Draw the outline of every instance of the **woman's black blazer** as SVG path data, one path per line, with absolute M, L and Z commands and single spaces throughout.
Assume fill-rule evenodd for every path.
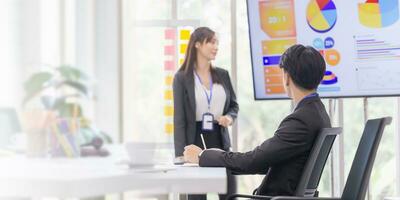
M 186 73 L 183 71 L 178 71 L 175 75 L 173 83 L 174 109 L 174 138 L 175 156 L 183 156 L 184 146 L 195 143 L 196 125 L 196 104 L 195 100 L 194 77 L 193 72 Z M 234 121 L 237 116 L 239 108 L 238 104 L 236 100 L 236 96 L 232 86 L 228 71 L 221 68 L 215 67 L 215 72 L 219 79 L 226 93 L 226 100 L 222 115 L 230 115 Z M 221 128 L 223 150 L 229 150 L 231 145 L 230 140 L 229 133 L 227 128 Z

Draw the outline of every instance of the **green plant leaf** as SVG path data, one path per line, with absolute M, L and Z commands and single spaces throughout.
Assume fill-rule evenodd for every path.
M 65 80 L 75 81 L 86 80 L 88 79 L 88 77 L 85 73 L 78 69 L 70 66 L 64 65 L 66 66 L 57 67 L 56 69 Z
M 51 73 L 47 72 L 40 72 L 32 75 L 24 84 L 25 93 L 26 93 L 24 100 L 24 104 L 36 95 L 49 86 L 46 85 L 53 76 Z
M 71 97 L 69 96 L 64 96 L 56 99 L 52 109 L 58 111 L 60 116 L 65 117 L 82 117 L 82 108 L 80 104 L 70 103 L 66 102 L 67 98 Z M 77 112 L 75 113 L 74 114 L 74 109 L 77 109 Z M 74 107 L 77 106 L 77 108 Z
M 80 92 L 86 96 L 88 97 L 88 90 L 85 84 L 81 83 L 81 82 L 66 80 L 67 81 L 63 81 L 58 84 L 57 87 L 58 88 L 62 86 L 67 85 L 75 89 L 79 92 Z

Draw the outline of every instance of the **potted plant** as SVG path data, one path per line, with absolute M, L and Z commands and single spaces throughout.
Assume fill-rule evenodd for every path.
M 23 103 L 24 107 L 39 107 L 45 111 L 53 114 L 58 118 L 70 118 L 79 120 L 80 128 L 79 127 L 80 135 L 80 145 L 91 144 L 94 138 L 101 138 L 102 141 L 111 142 L 111 139 L 104 133 L 96 129 L 84 114 L 83 103 L 92 99 L 91 96 L 88 76 L 82 71 L 74 67 L 63 65 L 63 66 L 51 68 L 46 71 L 42 71 L 32 74 L 24 84 L 25 96 Z

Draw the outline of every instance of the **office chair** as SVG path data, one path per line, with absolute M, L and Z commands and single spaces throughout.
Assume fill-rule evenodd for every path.
M 306 200 L 304 199 L 313 200 L 364 200 L 370 177 L 376 154 L 385 126 L 391 124 L 392 118 L 390 117 L 368 120 L 366 124 L 359 144 L 348 176 L 344 190 L 341 197 L 326 197 L 322 198 L 312 197 L 277 197 L 271 199 L 273 200 Z
M 318 135 L 314 143 L 308 159 L 305 166 L 301 177 L 297 187 L 294 195 L 304 197 L 311 197 L 318 196 L 318 192 L 317 189 L 323 170 L 336 136 L 342 132 L 342 128 L 324 128 Z M 270 199 L 274 197 L 270 196 L 265 196 L 257 195 L 257 190 L 251 195 L 235 194 L 231 195 L 226 199 L 230 200 L 236 198 L 266 199 Z M 262 183 L 261 182 L 260 188 L 262 188 L 265 183 L 266 178 L 265 177 Z
M 0 147 L 2 147 L 6 146 L 10 144 L 10 137 L 15 134 L 21 132 L 21 127 L 15 109 L 11 108 L 0 108 L 0 128 L 1 126 L 0 135 Z

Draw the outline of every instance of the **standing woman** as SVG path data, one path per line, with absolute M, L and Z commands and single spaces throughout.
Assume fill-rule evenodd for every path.
M 235 95 L 228 72 L 224 69 L 212 66 L 211 60 L 214 60 L 218 51 L 218 40 L 214 31 L 206 27 L 199 27 L 191 35 L 187 49 L 184 62 L 179 70 L 175 75 L 173 84 L 174 104 L 174 135 L 175 157 L 183 157 L 184 147 L 193 143 L 203 149 L 208 148 L 218 148 L 229 152 L 231 146 L 228 128 L 236 118 L 239 110 Z M 236 183 L 234 178 L 228 171 L 228 194 L 234 193 L 236 189 Z M 189 195 L 189 200 L 198 199 L 206 199 L 206 195 Z M 220 195 L 220 199 L 225 199 L 225 195 Z

